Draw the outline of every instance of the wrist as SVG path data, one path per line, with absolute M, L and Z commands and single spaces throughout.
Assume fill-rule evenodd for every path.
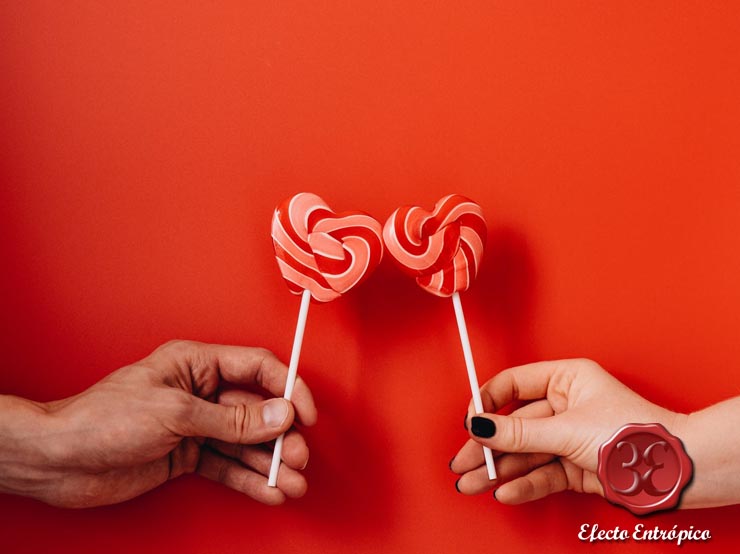
M 740 411 L 740 396 L 687 415 L 679 437 L 683 442 L 686 450 L 693 463 L 693 479 L 684 492 L 681 508 L 701 508 L 722 506 L 736 503 L 740 497 L 740 477 L 737 470 L 737 461 L 740 456 L 740 429 L 737 424 L 737 415 Z
M 706 507 L 706 499 L 703 499 L 704 494 L 701 490 L 701 486 L 697 489 L 696 485 L 697 477 L 697 459 L 701 458 L 697 451 L 697 443 L 694 435 L 696 431 L 696 413 L 686 414 L 682 423 L 674 434 L 680 438 L 688 455 L 692 462 L 693 476 L 692 482 L 687 487 L 683 494 L 681 504 L 678 509 L 686 509 Z M 702 464 L 700 462 L 700 469 Z
M 14 396 L 0 396 L 0 492 L 30 496 L 36 496 L 35 492 L 48 480 L 48 468 L 50 464 L 49 418 L 44 404 L 34 402 Z
M 671 411 L 664 424 L 669 433 L 678 438 L 691 463 L 691 469 L 692 475 L 691 480 L 686 486 L 682 492 L 680 502 L 676 508 L 679 509 L 685 509 L 699 506 L 692 505 L 697 501 L 691 491 L 692 485 L 695 481 L 696 465 L 694 455 L 693 441 L 691 440 L 692 414 L 685 414 Z
M 681 440 L 685 449 L 686 445 L 684 438 L 687 432 L 687 428 L 689 424 L 690 415 L 666 410 L 666 413 L 660 422 L 668 431 L 670 433 Z

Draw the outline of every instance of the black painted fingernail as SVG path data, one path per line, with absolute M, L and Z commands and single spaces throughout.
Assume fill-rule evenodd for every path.
M 450 470 L 451 472 L 452 470 L 452 465 L 455 459 L 454 455 L 449 462 L 448 466 Z
M 471 431 L 475 436 L 483 438 L 489 438 L 493 437 L 496 431 L 495 423 L 490 419 L 482 417 L 473 417 L 472 420 Z
M 467 422 L 468 416 L 467 412 L 465 415 L 464 423 L 464 427 L 467 432 L 468 429 Z
M 455 483 L 455 487 L 458 493 L 462 493 L 461 492 L 459 488 L 459 480 L 461 479 L 458 479 Z

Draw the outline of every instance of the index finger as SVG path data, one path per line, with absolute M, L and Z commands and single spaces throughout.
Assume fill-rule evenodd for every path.
M 264 348 L 210 344 L 188 341 L 178 341 L 171 346 L 177 356 L 188 365 L 193 381 L 194 389 L 208 381 L 215 381 L 220 378 L 230 383 L 240 385 L 257 385 L 277 396 L 284 396 L 288 368 L 272 352 Z M 317 419 L 317 412 L 311 391 L 301 377 L 297 377 L 291 400 L 295 408 L 298 419 L 305 425 L 313 425 Z
M 288 371 L 288 367 L 283 363 L 269 350 L 260 348 L 218 345 L 208 345 L 215 362 L 223 379 L 234 384 L 255 384 L 278 396 L 284 395 Z M 317 418 L 317 412 L 311 391 L 303 379 L 297 376 L 291 400 L 295 407 L 298 418 L 304 425 L 313 425 Z
M 486 405 L 486 411 L 496 412 L 508 404 L 516 400 L 533 400 L 549 398 L 555 394 L 562 394 L 567 400 L 567 390 L 572 381 L 579 363 L 586 360 L 558 360 L 554 361 L 543 361 L 505 369 L 486 382 L 481 388 L 481 395 Z M 475 412 L 470 403 L 469 413 Z

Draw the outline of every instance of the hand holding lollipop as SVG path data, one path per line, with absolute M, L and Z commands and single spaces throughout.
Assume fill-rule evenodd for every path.
M 279 268 L 292 293 L 302 296 L 284 395 L 290 401 L 295 381 L 310 300 L 327 302 L 337 298 L 364 280 L 381 261 L 383 252 L 380 223 L 367 214 L 357 211 L 335 214 L 320 197 L 311 193 L 299 193 L 282 202 L 275 210 L 272 221 L 272 239 Z M 267 486 L 276 486 L 284 435 L 280 435 L 276 442 Z
M 383 238 L 388 251 L 406 271 L 415 277 L 418 284 L 432 294 L 442 297 L 452 297 L 475 409 L 478 414 L 484 411 L 459 292 L 468 289 L 472 280 L 477 274 L 485 243 L 487 230 L 480 206 L 462 195 L 448 195 L 438 201 L 432 212 L 413 206 L 400 207 L 390 217 L 383 228 Z M 491 449 L 483 447 L 489 479 L 495 479 L 496 475 Z

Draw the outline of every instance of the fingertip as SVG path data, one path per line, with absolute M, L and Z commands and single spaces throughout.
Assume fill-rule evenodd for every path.
M 317 424 L 318 420 L 318 415 L 316 410 L 307 412 L 304 410 L 303 412 L 299 412 L 298 419 L 302 425 L 307 427 L 311 427 Z
M 268 490 L 255 499 L 265 505 L 270 506 L 278 506 L 284 504 L 287 498 L 284 492 L 279 489 L 275 487 L 271 487 L 267 486 L 267 480 L 265 480 L 265 484 L 264 488 Z
M 473 438 L 491 439 L 496 433 L 497 428 L 493 419 L 484 414 L 480 414 L 471 418 L 470 433 Z
M 273 398 L 263 402 L 261 411 L 263 422 L 266 427 L 279 434 L 281 434 L 291 427 L 295 416 L 295 412 L 292 403 L 282 398 Z
M 283 462 L 293 469 L 300 470 L 304 469 L 308 462 L 309 454 L 309 450 L 304 438 L 296 430 L 290 430 L 285 436 L 282 453 L 282 458 Z
M 302 425 L 309 427 L 315 425 L 318 419 L 318 412 L 310 389 L 302 378 L 298 377 L 296 381 L 292 401 L 296 409 L 298 419 Z
M 511 505 L 517 503 L 512 501 L 512 495 L 510 494 L 507 495 L 506 489 L 502 495 L 501 490 L 505 485 L 500 485 L 493 490 L 492 495 L 495 501 L 500 504 L 505 505 Z
M 223 456 L 216 451 L 207 448 L 202 450 L 198 466 L 196 470 L 199 474 L 220 483 L 245 495 L 263 504 L 271 506 L 279 505 L 285 502 L 286 496 L 282 490 L 267 486 L 268 481 L 267 477 L 248 468 L 237 461 L 227 456 Z
M 277 483 L 277 487 L 287 498 L 294 499 L 303 497 L 306 493 L 308 488 L 308 483 L 304 475 L 303 475 L 298 471 L 287 466 L 282 466 L 278 474 Z
M 460 475 L 464 474 L 467 470 L 465 467 L 461 467 L 461 462 L 458 461 L 458 454 L 449 461 L 448 466 L 450 471 L 456 475 Z M 463 466 L 466 464 L 462 463 Z
M 518 499 L 518 495 L 514 493 L 514 494 L 509 493 L 509 488 L 502 485 L 493 491 L 493 496 L 496 501 L 501 504 L 506 505 L 516 505 L 522 503 L 522 501 Z
M 278 485 L 287 497 L 293 499 L 301 498 L 307 493 L 308 487 L 307 481 L 302 475 L 298 474 L 292 478 L 290 484 L 284 485 L 278 481 Z
M 308 485 L 306 480 L 304 478 L 302 487 L 291 497 L 295 499 L 301 498 L 307 494 L 308 489 Z

